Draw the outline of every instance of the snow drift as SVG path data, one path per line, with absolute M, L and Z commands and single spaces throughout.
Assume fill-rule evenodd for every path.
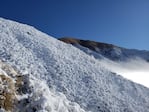
M 17 71 L 22 76 L 26 83 L 25 90 L 20 93 L 15 95 L 17 100 L 20 104 L 15 104 L 14 112 L 15 110 L 27 112 L 29 111 L 34 112 L 34 111 L 41 112 L 82 112 L 86 111 L 97 112 L 148 112 L 149 108 L 149 89 L 145 87 L 127 80 L 120 76 L 112 72 L 103 66 L 102 63 L 93 57 L 88 55 L 79 49 L 72 46 L 59 41 L 50 36 L 43 33 L 30 26 L 7 20 L 0 18 L 0 59 L 2 62 L 7 64 Z

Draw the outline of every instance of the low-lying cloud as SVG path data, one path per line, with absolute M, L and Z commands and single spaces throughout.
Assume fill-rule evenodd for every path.
M 131 59 L 124 62 L 116 62 L 106 59 L 100 61 L 102 64 L 104 66 L 110 70 L 111 71 L 121 75 L 126 78 L 135 82 L 143 85 L 147 87 L 149 87 L 149 63 L 146 61 L 142 59 L 138 58 L 133 58 L 135 59 Z

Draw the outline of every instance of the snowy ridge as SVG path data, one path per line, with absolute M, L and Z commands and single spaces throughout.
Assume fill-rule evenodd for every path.
M 22 76 L 28 77 L 29 82 L 32 82 L 32 80 L 36 80 L 35 83 L 30 83 L 33 88 L 32 92 L 34 91 L 35 96 L 40 96 L 38 97 L 27 97 L 31 100 L 28 101 L 36 100 L 38 105 L 38 100 L 43 99 L 46 101 L 45 104 L 38 106 L 42 108 L 38 108 L 37 107 L 37 111 L 41 111 L 41 109 L 46 107 L 46 106 L 49 101 L 49 97 L 51 97 L 53 93 L 51 90 L 55 90 L 59 95 L 54 97 L 52 105 L 58 100 L 66 102 L 66 107 L 71 107 L 71 105 L 75 105 L 73 107 L 76 112 L 90 111 L 95 112 L 148 112 L 149 108 L 148 106 L 149 102 L 149 89 L 125 79 L 120 76 L 113 73 L 107 69 L 98 61 L 95 58 L 88 55 L 82 51 L 72 46 L 59 41 L 41 32 L 30 26 L 7 20 L 0 18 L 0 59 L 10 65 L 17 70 L 22 74 Z M 38 87 L 43 88 L 46 92 L 41 95 L 41 91 L 38 90 Z M 66 112 L 72 112 L 67 108 Z M 62 94 L 66 95 L 66 99 Z M 70 102 L 77 102 L 74 104 Z M 49 112 L 51 110 L 44 110 Z M 28 102 L 29 105 L 32 102 Z M 41 78 L 43 80 L 40 82 Z M 65 100 L 68 99 L 69 101 Z

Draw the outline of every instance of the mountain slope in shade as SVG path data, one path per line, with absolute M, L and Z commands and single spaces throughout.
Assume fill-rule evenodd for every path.
M 148 112 L 149 108 L 149 89 L 145 87 L 138 84 L 132 82 L 112 72 L 103 66 L 102 63 L 93 57 L 88 55 L 82 51 L 77 48 L 73 47 L 72 45 L 66 44 L 56 39 L 41 32 L 30 26 L 7 20 L 0 18 L 0 60 L 10 66 L 20 74 L 19 76 L 24 78 L 25 82 L 25 88 L 15 95 L 16 99 L 19 103 L 14 104 L 15 106 L 14 110 L 22 110 L 25 112 L 36 112 L 82 112 L 86 111 L 97 112 Z M 1 68 L 2 73 L 5 73 L 15 81 L 16 77 L 10 74 L 10 75 L 4 70 Z
M 100 54 L 105 57 L 111 59 L 109 60 L 120 61 L 126 61 L 126 60 L 131 58 L 132 59 L 137 58 L 141 58 L 147 60 L 145 61 L 149 61 L 149 51 L 138 50 L 132 49 L 128 49 L 120 47 L 110 44 L 98 42 L 87 40 L 83 40 L 72 38 L 65 37 L 63 38 L 58 39 L 66 43 L 74 45 L 80 47 L 77 45 L 80 45 L 93 51 L 95 51 L 95 52 Z

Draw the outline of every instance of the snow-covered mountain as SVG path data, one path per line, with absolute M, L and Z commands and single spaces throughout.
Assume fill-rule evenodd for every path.
M 94 57 L 95 58 L 102 63 L 103 66 L 113 72 L 121 75 L 128 79 L 132 80 L 133 81 L 144 85 L 145 86 L 149 87 L 149 81 L 148 83 L 149 75 L 148 77 L 149 71 L 149 51 L 132 49 L 128 49 L 116 46 L 115 45 L 98 42 L 91 41 L 87 40 L 82 40 L 71 38 L 65 38 L 67 37 L 58 39 L 68 44 L 71 44 L 76 47 L 83 51 L 87 54 Z
M 56 39 L 41 32 L 30 26 L 7 20 L 0 18 L 0 83 L 0 103 L 1 111 L 28 112 L 149 112 L 149 89 L 139 84 L 132 82 L 113 72 L 103 65 L 102 61 L 98 60 L 93 56 L 88 55 L 83 51 L 69 44 L 66 44 Z
M 82 51 L 84 46 L 84 50 L 88 55 L 89 53 L 93 55 L 97 58 L 102 58 L 99 56 L 95 56 L 98 55 L 102 55 L 102 56 L 107 58 L 111 60 L 118 61 L 125 61 L 131 59 L 137 58 L 141 58 L 149 62 L 149 51 L 132 49 L 128 49 L 120 47 L 110 44 L 98 42 L 87 40 L 83 40 L 72 38 L 65 37 L 63 38 L 58 39 L 66 43 L 71 44 L 81 49 Z M 85 48 L 89 50 L 88 51 L 86 50 L 85 49 Z M 94 53 L 90 53 L 92 52 L 94 51 Z M 81 48 L 82 46 L 82 50 Z M 92 51 L 89 51 L 90 50 Z

